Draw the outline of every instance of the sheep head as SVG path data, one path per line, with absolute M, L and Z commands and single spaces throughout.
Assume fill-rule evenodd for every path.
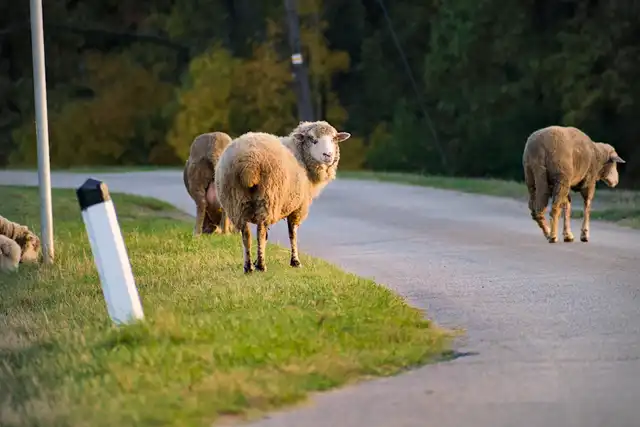
M 20 262 L 37 262 L 40 257 L 41 242 L 37 235 L 28 230 L 22 237 L 15 239 L 21 248 L 21 255 Z
M 602 162 L 602 166 L 599 172 L 599 179 L 603 181 L 608 186 L 613 188 L 619 183 L 619 175 L 617 169 L 617 163 L 626 163 L 617 153 L 615 149 L 612 145 L 605 143 L 596 143 Z
M 294 129 L 290 135 L 301 149 L 301 151 L 307 159 L 319 164 L 329 166 L 336 164 L 339 160 L 340 155 L 339 150 L 339 143 L 349 139 L 351 135 L 347 132 L 338 132 L 335 128 L 325 121 L 307 122 L 303 121 Z

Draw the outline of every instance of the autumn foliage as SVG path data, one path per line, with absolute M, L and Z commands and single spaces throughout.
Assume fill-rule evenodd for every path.
M 621 186 L 640 184 L 639 151 L 640 122 L 636 118 L 640 96 L 640 83 L 636 77 L 640 69 L 640 14 L 634 2 L 564 1 L 499 2 L 495 0 L 410 0 L 384 1 L 403 53 L 399 51 L 378 0 L 300 0 L 298 4 L 305 60 L 308 67 L 315 115 L 355 135 L 343 149 L 344 168 L 366 168 L 521 179 L 521 157 L 524 140 L 534 129 L 551 124 L 577 125 L 597 140 L 611 142 L 628 162 L 621 172 Z M 70 1 L 44 3 L 51 153 L 54 168 L 79 165 L 132 164 L 182 165 L 192 138 L 205 131 L 222 130 L 234 136 L 253 128 L 283 135 L 297 123 L 297 108 L 283 2 L 279 0 L 247 1 L 143 0 L 74 2 Z M 32 78 L 27 4 L 0 7 L 0 164 L 33 165 L 36 160 Z

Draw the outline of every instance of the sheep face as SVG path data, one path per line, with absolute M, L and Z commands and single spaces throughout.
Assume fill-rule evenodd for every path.
M 606 160 L 599 173 L 599 179 L 603 181 L 608 186 L 612 188 L 618 185 L 619 179 L 619 175 L 617 169 L 617 163 L 625 163 L 625 161 L 619 156 L 611 145 L 603 143 L 598 143 L 600 149 L 605 155 Z
M 348 139 L 351 135 L 346 132 L 339 132 L 328 123 L 320 122 L 316 122 L 306 125 L 302 124 L 293 135 L 298 144 L 302 147 L 309 157 L 319 164 L 332 165 L 339 160 L 339 148 L 338 144 Z

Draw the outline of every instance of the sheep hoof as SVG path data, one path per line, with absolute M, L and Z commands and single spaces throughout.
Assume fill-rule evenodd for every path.
M 264 272 L 266 272 L 267 269 L 265 264 L 263 263 L 265 262 L 259 262 L 257 259 L 254 264 L 256 270 Z
M 293 267 L 297 268 L 301 267 L 301 263 L 298 259 L 294 258 L 292 258 L 290 262 L 290 266 Z
M 252 264 L 249 262 L 248 262 L 244 264 L 244 273 L 247 274 L 253 272 L 254 268 L 253 264 Z
M 548 242 L 551 243 L 557 243 L 558 240 L 556 236 L 549 236 L 548 238 Z
M 564 236 L 564 242 L 573 242 L 574 240 L 574 236 L 572 234 L 568 234 Z
M 589 240 L 588 236 L 584 235 L 581 235 L 580 239 L 582 242 L 586 242 L 585 243 L 589 241 Z

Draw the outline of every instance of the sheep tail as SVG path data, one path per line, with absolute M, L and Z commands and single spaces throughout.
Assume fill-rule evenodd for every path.
M 239 182 L 242 188 L 246 188 L 251 195 L 256 192 L 260 183 L 260 177 L 261 175 L 259 167 L 257 165 L 249 163 L 244 165 L 244 167 L 240 168 L 238 175 Z
M 262 169 L 259 163 L 247 162 L 238 170 L 238 179 L 241 187 L 245 192 L 245 196 L 240 204 L 240 209 L 242 213 L 242 217 L 247 219 L 248 221 L 256 224 L 267 221 L 269 217 L 269 213 L 266 201 L 264 195 L 264 183 L 262 179 Z

